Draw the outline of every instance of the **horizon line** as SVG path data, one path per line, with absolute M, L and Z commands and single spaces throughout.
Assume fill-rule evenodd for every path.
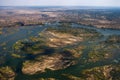
M 115 7 L 120 8 L 120 6 L 88 6 L 86 5 L 87 6 L 82 5 L 84 6 L 76 5 L 0 5 L 0 7 Z

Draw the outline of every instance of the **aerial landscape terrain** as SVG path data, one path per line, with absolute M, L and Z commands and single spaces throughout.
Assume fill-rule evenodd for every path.
M 15 7 L 7 6 L 1 6 L 0 9 L 0 80 L 120 80 L 120 8 L 112 7 L 88 7 L 78 6 L 74 7 L 54 6 L 33 6 L 26 7 L 14 6 Z

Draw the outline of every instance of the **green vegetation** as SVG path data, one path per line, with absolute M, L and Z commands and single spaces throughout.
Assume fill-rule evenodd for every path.
M 78 26 L 76 29 L 75 27 L 71 27 L 69 23 L 67 23 L 66 24 L 64 23 L 64 25 L 63 24 L 58 27 L 49 27 L 49 28 L 47 28 L 47 31 L 52 31 L 52 32 L 63 33 L 64 34 L 64 33 L 72 34 L 73 35 L 78 37 L 83 37 L 86 40 L 86 39 L 90 39 L 90 38 L 94 40 L 94 39 L 99 38 L 102 35 L 95 30 L 92 29 L 80 28 Z M 65 25 L 65 27 L 64 26 Z M 68 26 L 67 25 L 68 25 Z M 94 38 L 94 39 L 93 38 Z
M 12 55 L 11 53 L 11 56 L 16 58 L 20 58 L 22 57 L 18 54 L 13 53 Z
M 94 79 L 94 80 L 110 80 L 111 78 L 112 80 L 119 80 L 120 79 L 120 77 L 118 77 L 118 75 L 116 75 L 116 77 L 111 75 L 113 75 L 113 73 L 119 73 L 119 69 L 120 69 L 118 64 L 118 66 L 115 65 L 105 65 L 105 66 L 101 66 L 101 67 L 95 67 L 91 69 L 84 70 L 83 72 L 84 75 L 87 75 L 86 78 L 88 78 L 88 79 Z M 114 69 L 116 69 L 114 70 Z M 117 78 L 116 78 L 117 77 Z
M 15 74 L 11 68 L 7 66 L 5 67 L 0 67 L 0 79 L 3 80 L 14 80 Z
M 16 42 L 13 46 L 14 50 L 18 50 L 22 48 L 24 45 L 20 43 L 22 42 L 20 40 Z
M 109 36 L 107 40 L 104 42 L 109 43 L 120 43 L 120 35 L 112 35 L 110 36 Z
M 2 31 L 2 28 L 0 28 L 0 36 L 3 32 Z
M 68 74 L 64 74 L 62 75 L 66 77 L 67 78 L 69 79 L 67 80 L 119 80 L 120 78 L 119 76 L 120 68 L 119 69 L 120 65 L 104 65 L 106 66 L 95 67 L 90 69 L 86 69 L 80 72 L 79 75 L 81 76 L 77 76 Z
M 0 80 L 120 80 L 120 32 L 118 29 L 120 29 L 120 9 L 80 9 L 63 9 L 66 7 L 50 7 L 52 8 L 46 7 L 42 8 L 34 7 L 35 8 L 29 7 L 25 8 L 21 7 L 7 7 L 0 7 Z M 117 31 L 113 30 L 117 29 Z
M 84 79 L 83 78 L 72 75 L 66 74 L 61 74 L 66 77 L 67 77 L 68 80 L 86 80 Z
M 39 80 L 58 80 L 54 78 L 38 78 L 40 79 L 36 79 Z
M 99 47 L 102 46 L 101 44 L 93 47 L 93 50 L 90 51 L 90 52 L 88 53 L 89 61 L 91 61 L 91 62 L 102 61 L 106 59 L 110 59 L 113 56 L 112 51 L 107 48 L 107 45 L 106 48 L 103 47 Z M 107 48 L 107 49 L 106 48 Z
M 72 48 L 65 48 L 64 51 L 66 51 L 71 52 L 74 57 L 76 58 L 80 58 L 84 49 L 85 49 L 85 46 L 79 45 L 81 46 L 79 46 Z
M 31 36 L 32 32 L 32 30 L 28 31 L 27 34 L 30 35 L 28 38 L 22 39 L 15 42 L 12 47 L 13 51 L 11 51 L 8 58 L 10 59 L 3 63 L 1 63 L 5 65 L 10 67 L 4 72 L 8 71 L 10 74 L 9 70 L 13 70 L 11 68 L 15 70 L 14 74 L 20 73 L 28 79 L 33 80 L 64 80 L 63 77 L 66 80 L 108 80 L 112 78 L 113 75 L 115 80 L 119 79 L 118 74 L 119 76 L 119 68 L 118 68 L 120 60 L 119 57 L 120 56 L 119 51 L 120 51 L 119 38 L 120 36 L 115 35 L 109 36 L 103 36 L 101 33 L 94 29 L 90 29 L 77 27 L 72 27 L 72 23 L 64 23 L 62 22 L 58 25 L 46 28 L 42 31 L 36 36 Z M 1 47 L 5 48 L 4 51 L 8 49 L 6 47 L 7 43 L 7 42 L 0 44 Z M 17 80 L 20 77 L 15 75 L 14 75 Z M 1 78 L 5 78 L 4 77 L 1 73 Z M 8 63 L 8 65 L 5 64 Z M 3 70 L 2 67 L 1 70 Z M 11 66 L 9 65 L 12 64 Z M 47 75 L 48 77 L 45 76 Z M 5 79 L 6 80 L 6 76 Z

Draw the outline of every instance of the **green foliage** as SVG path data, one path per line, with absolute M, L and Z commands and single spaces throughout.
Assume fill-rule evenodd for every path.
M 66 74 L 61 74 L 64 76 L 68 78 L 68 80 L 86 80 L 84 78 L 75 76 L 74 75 Z
M 20 58 L 23 57 L 18 54 L 12 53 L 14 54 L 11 54 L 12 57 L 16 58 Z
M 0 79 L 3 80 L 14 80 L 15 74 L 11 68 L 7 66 L 5 67 L 0 67 Z
M 120 35 L 112 35 L 110 36 L 109 36 L 107 40 L 104 42 L 109 43 L 120 43 Z
M 2 28 L 0 28 L 0 35 L 3 33 Z
M 51 27 L 47 28 L 47 31 L 51 31 L 61 33 L 65 34 L 63 33 L 66 33 L 71 34 L 75 36 L 82 37 L 85 39 L 94 39 L 102 36 L 101 35 L 101 34 L 96 31 L 97 30 L 92 29 L 80 28 L 71 27 L 67 26 L 69 27 L 64 26 L 66 27 L 63 26 L 61 27 Z

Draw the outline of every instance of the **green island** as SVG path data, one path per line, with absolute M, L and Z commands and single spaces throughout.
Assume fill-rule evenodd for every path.
M 0 7 L 0 80 L 120 80 L 120 9 L 116 8 L 104 8 L 106 7 L 101 8 L 95 7 L 95 9 L 92 7 L 35 7 Z
M 106 80 L 113 79 L 115 80 L 120 79 L 119 75 L 118 77 L 120 71 L 119 64 L 120 58 L 119 60 L 120 53 L 119 55 L 120 47 L 120 40 L 119 35 L 110 35 L 106 36 L 103 34 L 94 29 L 83 28 L 79 27 L 72 27 L 72 23 L 60 23 L 60 25 L 56 26 L 51 26 L 44 29 L 40 32 L 39 31 L 38 36 L 31 36 L 26 39 L 19 40 L 14 43 L 12 47 L 13 50 L 9 56 L 10 60 L 3 63 L 3 64 L 8 67 L 1 67 L 0 70 L 0 78 L 3 80 L 8 80 L 6 79 L 12 80 L 22 78 L 23 80 L 28 80 L 26 79 L 33 80 L 83 80 Z M 2 46 L 6 46 L 6 43 L 3 43 Z M 46 78 L 46 75 L 48 75 L 48 78 Z M 34 78 L 35 75 L 38 78 Z M 29 31 L 28 34 L 30 34 Z M 54 74 L 57 73 L 57 75 Z M 5 63 L 7 62 L 8 64 Z

